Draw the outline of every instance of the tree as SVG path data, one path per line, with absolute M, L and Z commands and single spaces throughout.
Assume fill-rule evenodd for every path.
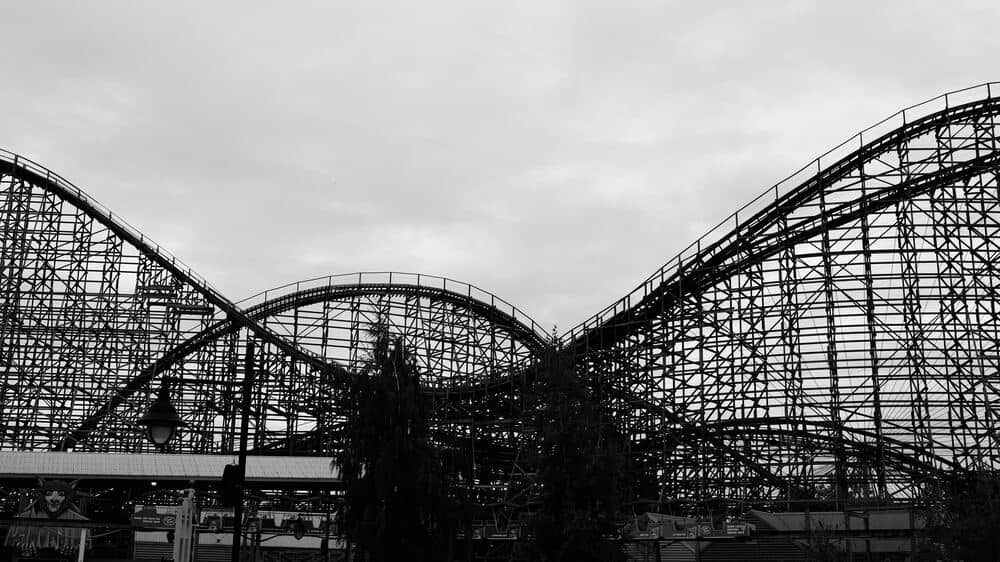
M 344 525 L 347 536 L 369 560 L 443 560 L 454 532 L 454 508 L 442 479 L 439 460 L 428 437 L 427 406 L 420 390 L 420 373 L 400 340 L 393 341 L 385 328 L 374 330 L 374 349 L 367 366 L 352 380 L 345 399 L 345 445 L 332 464 L 340 471 L 346 490 Z
M 931 490 L 927 512 L 927 528 L 934 552 L 927 559 L 962 560 L 1000 560 L 1000 535 L 997 531 L 1000 527 L 1000 478 L 996 473 L 974 472 L 943 483 L 939 488 Z
M 544 561 L 583 560 L 624 560 L 619 541 L 607 539 L 617 534 L 620 526 L 622 500 L 628 490 L 630 481 L 624 455 L 625 440 L 601 402 L 598 388 L 592 387 L 577 372 L 570 354 L 554 346 L 546 352 L 537 366 L 533 396 L 536 402 L 532 420 L 538 441 L 537 479 L 541 492 L 540 505 L 531 525 L 535 538 L 535 554 Z

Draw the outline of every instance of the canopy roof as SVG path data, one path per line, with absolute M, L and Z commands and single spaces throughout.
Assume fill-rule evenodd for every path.
M 148 485 L 151 481 L 168 485 L 174 483 L 182 484 L 220 482 L 225 465 L 238 463 L 237 455 L 159 454 L 119 454 L 71 452 L 0 452 L 0 482 L 7 485 L 32 483 L 37 477 L 52 479 L 82 480 L 85 486 L 101 483 L 138 484 Z M 331 459 L 319 457 L 283 456 L 251 456 L 247 458 L 246 482 L 248 486 L 258 488 L 336 488 L 341 482 L 337 471 L 331 467 Z

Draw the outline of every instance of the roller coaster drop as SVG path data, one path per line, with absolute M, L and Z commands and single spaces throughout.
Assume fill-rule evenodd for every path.
M 750 502 L 815 498 L 910 501 L 937 475 L 998 468 L 1000 206 L 997 84 L 987 84 L 940 97 L 898 113 L 824 155 L 737 212 L 619 301 L 559 337 L 588 378 L 606 387 L 611 410 L 628 435 L 631 449 L 659 484 L 661 501 L 723 498 Z M 222 453 L 234 451 L 243 351 L 250 337 L 256 342 L 259 384 L 253 400 L 251 449 L 258 454 L 331 455 L 337 448 L 339 373 L 358 369 L 370 350 L 370 330 L 383 325 L 415 353 L 432 399 L 436 434 L 476 458 L 475 484 L 500 502 L 521 475 L 517 455 L 526 440 L 521 417 L 525 375 L 546 344 L 544 331 L 515 306 L 473 286 L 433 276 L 393 273 L 336 276 L 285 286 L 235 304 L 177 260 L 59 175 L 6 151 L 0 165 L 0 450 L 150 451 L 135 423 L 164 377 L 182 381 L 173 394 L 189 429 L 172 447 L 174 452 Z

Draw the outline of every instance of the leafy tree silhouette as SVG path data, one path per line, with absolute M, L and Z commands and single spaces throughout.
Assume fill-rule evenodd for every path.
M 353 379 L 345 396 L 345 446 L 333 462 L 345 484 L 344 528 L 349 541 L 357 545 L 358 553 L 373 562 L 393 560 L 441 560 L 449 557 L 457 510 L 449 495 L 442 475 L 441 462 L 428 437 L 427 404 L 421 393 L 421 378 L 417 367 L 400 339 L 393 339 L 386 328 L 379 326 L 372 331 L 374 347 L 367 365 Z
M 930 543 L 926 552 L 919 553 L 914 559 L 921 560 L 1000 560 L 1000 504 L 1000 475 L 993 472 L 974 472 L 943 482 L 938 488 L 932 488 L 926 501 L 928 505 L 926 511 L 928 536 Z
M 624 560 L 621 543 L 610 538 L 618 534 L 622 518 L 623 499 L 628 495 L 631 481 L 624 453 L 625 440 L 600 400 L 600 388 L 590 386 L 577 371 L 569 354 L 554 343 L 544 354 L 537 366 L 533 397 L 536 401 L 532 419 L 538 441 L 536 465 L 541 493 L 540 506 L 531 524 L 535 540 L 532 555 L 546 561 Z

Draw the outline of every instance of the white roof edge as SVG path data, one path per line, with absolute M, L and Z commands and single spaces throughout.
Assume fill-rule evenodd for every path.
M 82 479 L 116 479 L 127 480 L 150 479 L 179 479 L 220 480 L 225 465 L 237 463 L 237 455 L 171 454 L 130 454 L 75 452 L 42 452 L 0 451 L 0 478 L 27 478 L 37 476 L 51 478 Z M 340 481 L 339 474 L 331 467 L 331 459 L 326 457 L 283 456 L 247 456 L 247 481 L 311 482 L 333 483 Z

